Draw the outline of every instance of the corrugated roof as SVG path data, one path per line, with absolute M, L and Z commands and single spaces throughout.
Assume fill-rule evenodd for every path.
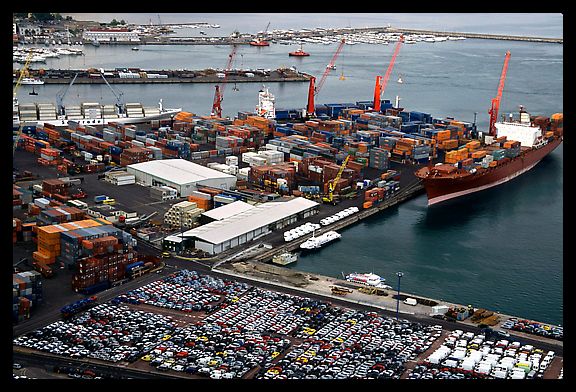
M 184 235 L 188 237 L 193 237 L 206 242 L 214 244 L 218 244 L 278 221 L 284 218 L 309 209 L 318 205 L 318 203 L 304 198 L 299 197 L 286 202 L 269 202 L 237 214 L 229 218 L 209 223 L 200 227 L 185 231 Z
M 193 183 L 214 178 L 235 178 L 235 176 L 214 170 L 198 164 L 182 159 L 166 159 L 164 160 L 155 160 L 128 165 L 127 168 L 144 172 L 150 175 L 158 177 L 179 185 Z
M 249 204 L 242 201 L 235 201 L 235 202 L 228 204 L 222 206 L 202 213 L 205 216 L 215 220 L 222 220 L 233 216 L 239 213 L 255 208 L 254 206 Z

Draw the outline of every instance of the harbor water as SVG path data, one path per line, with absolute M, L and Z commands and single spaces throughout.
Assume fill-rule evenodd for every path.
M 342 239 L 312 254 L 301 257 L 290 268 L 337 277 L 352 272 L 374 272 L 386 278 L 388 284 L 397 287 L 396 272 L 404 272 L 401 283 L 402 291 L 556 324 L 563 324 L 563 145 L 528 172 L 503 185 L 428 208 L 425 194 L 342 231 Z M 516 112 L 521 104 L 533 115 L 548 115 L 563 111 L 563 46 L 558 44 L 472 39 L 402 45 L 383 98 L 393 100 L 399 95 L 402 108 L 429 113 L 435 117 L 450 117 L 471 122 L 476 118 L 479 129 L 487 129 L 491 99 L 496 95 L 505 52 L 510 49 L 511 56 L 500 109 L 500 114 Z M 455 16 L 441 26 L 434 15 L 371 14 L 356 17 L 352 14 L 305 15 L 298 25 L 279 14 L 235 16 L 224 14 L 161 14 L 163 23 L 208 22 L 220 24 L 220 29 L 202 29 L 210 36 L 227 36 L 233 31 L 256 33 L 271 21 L 270 29 L 386 26 L 389 22 L 395 27 L 554 37 L 562 37 L 562 15 L 527 14 L 525 23 L 514 13 L 514 23 L 506 23 L 506 15 L 495 15 L 490 18 L 470 17 L 467 25 Z M 129 46 L 85 45 L 83 56 L 64 56 L 31 67 L 63 69 L 138 67 L 143 70 L 225 68 L 231 48 L 224 45 L 142 45 L 138 51 L 131 51 Z M 372 100 L 375 77 L 386 72 L 395 44 L 384 45 L 364 44 L 345 45 L 317 98 L 315 103 L 340 103 Z M 289 57 L 288 53 L 300 47 L 298 41 L 289 45 L 273 44 L 268 47 L 239 46 L 233 67 L 246 69 L 292 67 L 320 78 L 338 45 L 303 43 L 303 49 L 312 55 L 304 58 Z M 112 85 L 116 92 L 121 91 L 125 102 L 141 102 L 146 106 L 156 106 L 161 97 L 165 107 L 178 107 L 199 115 L 210 114 L 214 94 L 214 84 L 187 83 L 178 85 Z M 233 117 L 240 111 L 253 111 L 257 105 L 259 84 L 237 83 L 237 90 L 226 86 L 222 103 L 223 115 Z M 309 86 L 305 81 L 266 84 L 276 97 L 276 108 L 305 108 Z M 74 85 L 64 97 L 64 104 L 87 102 L 116 103 L 116 98 L 106 85 Z M 33 86 L 38 96 L 29 96 L 32 86 L 21 86 L 18 95 L 20 102 L 56 102 L 56 95 L 66 85 Z M 110 14 L 110 18 L 135 23 L 157 23 L 157 14 Z M 198 36 L 198 29 L 179 29 L 178 35 Z M 100 20 L 91 14 L 84 19 Z M 396 83 L 400 74 L 404 83 Z

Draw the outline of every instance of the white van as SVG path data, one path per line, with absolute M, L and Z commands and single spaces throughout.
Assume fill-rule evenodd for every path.
M 404 303 L 408 305 L 415 306 L 417 305 L 417 300 L 413 298 L 406 298 L 404 302 Z

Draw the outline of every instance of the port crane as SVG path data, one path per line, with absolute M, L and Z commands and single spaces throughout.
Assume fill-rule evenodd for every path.
M 504 63 L 500 79 L 497 93 L 496 97 L 492 99 L 491 103 L 491 107 L 488 113 L 490 114 L 489 131 L 489 135 L 494 136 L 496 133 L 495 124 L 498 118 L 498 114 L 505 81 L 506 77 L 509 60 L 511 55 L 509 50 L 507 51 L 505 57 Z
M 32 48 L 29 52 L 25 62 L 21 70 L 13 90 L 13 105 L 15 106 L 17 103 L 17 93 L 21 85 L 22 80 L 24 76 L 28 71 L 28 68 L 32 58 L 33 54 Z M 13 155 L 21 135 L 23 126 L 21 123 L 15 135 L 16 136 L 13 142 Z
M 315 102 L 314 98 L 320 91 L 325 82 L 326 79 L 331 70 L 335 68 L 334 64 L 343 47 L 345 43 L 345 39 L 342 39 L 339 44 L 330 62 L 327 66 L 317 86 L 315 84 L 316 78 L 311 76 L 310 81 L 308 96 L 307 111 L 307 115 L 310 116 L 314 114 L 315 108 Z
M 226 67 L 224 71 L 225 75 L 221 84 L 215 86 L 215 92 L 213 104 L 212 109 L 212 116 L 222 117 L 222 112 L 221 103 L 223 99 L 223 95 L 225 84 L 227 80 L 229 72 L 231 68 L 237 50 L 237 46 L 234 44 L 231 52 L 228 56 L 228 61 Z
M 400 49 L 401 45 L 404 41 L 404 36 L 400 35 L 399 39 L 396 45 L 390 62 L 388 68 L 382 81 L 382 76 L 376 76 L 376 82 L 374 92 L 374 102 L 373 109 L 378 112 L 380 111 L 381 107 L 381 97 L 385 90 L 393 68 L 395 63 L 396 58 Z
M 325 203 L 329 203 L 334 205 L 336 204 L 336 200 L 334 197 L 334 192 L 336 185 L 340 179 L 345 169 L 347 164 L 350 157 L 348 154 L 342 163 L 338 172 L 335 178 L 332 180 L 328 182 L 328 195 L 324 197 L 323 197 L 322 201 Z

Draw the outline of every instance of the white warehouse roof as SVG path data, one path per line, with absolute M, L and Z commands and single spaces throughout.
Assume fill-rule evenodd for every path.
M 268 202 L 223 220 L 212 222 L 197 228 L 186 231 L 184 235 L 188 237 L 193 237 L 206 242 L 214 244 L 219 244 L 280 220 L 286 217 L 302 212 L 318 205 L 316 202 L 300 197 L 284 202 Z
M 165 159 L 163 160 L 155 160 L 128 165 L 127 168 L 143 172 L 155 177 L 164 179 L 175 184 L 182 185 L 199 182 L 204 180 L 218 178 L 235 178 L 235 176 L 211 169 L 201 165 L 182 159 Z
M 255 208 L 254 206 L 239 200 L 232 203 L 226 204 L 220 207 L 202 213 L 202 215 L 210 218 L 216 220 L 222 220 L 251 209 Z

